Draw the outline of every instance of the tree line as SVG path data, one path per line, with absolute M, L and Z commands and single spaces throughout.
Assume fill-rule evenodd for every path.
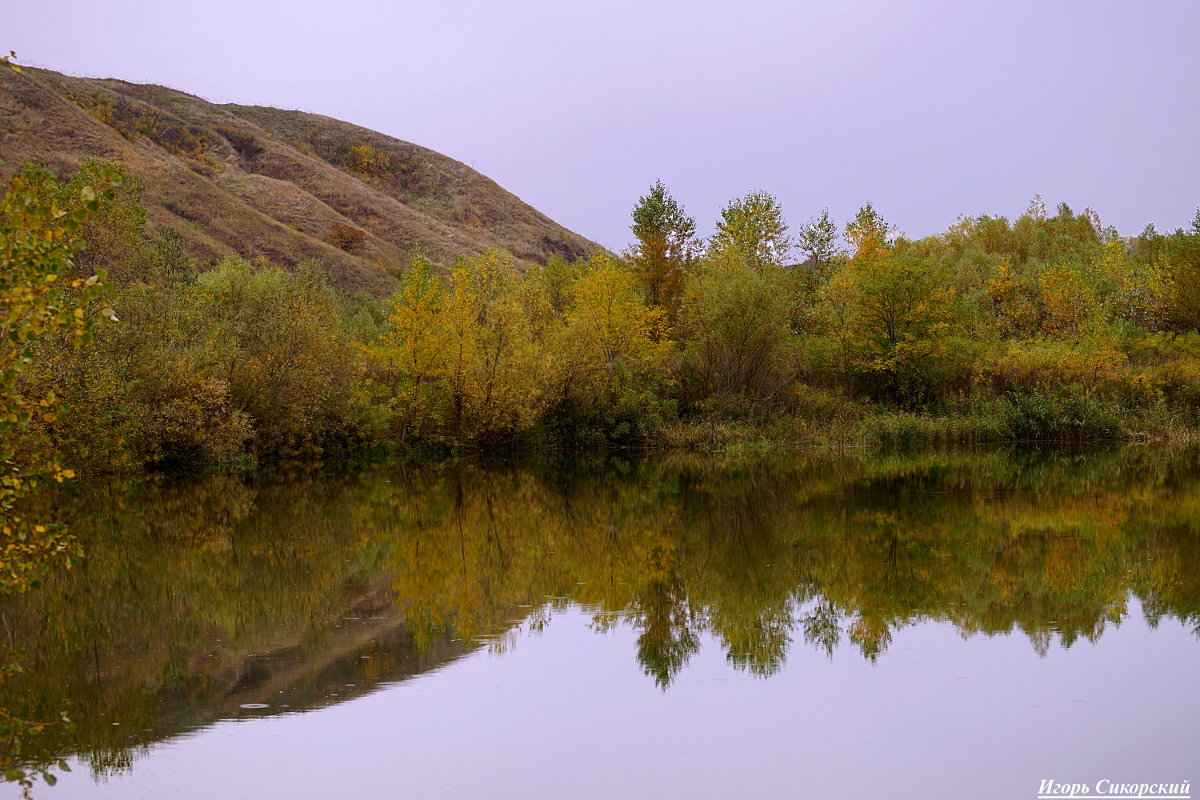
M 826 212 L 791 231 L 775 196 L 755 191 L 724 206 L 712 237 L 698 238 L 696 222 L 660 181 L 632 209 L 633 244 L 620 256 L 602 250 L 573 263 L 556 257 L 522 272 L 502 249 L 462 257 L 443 268 L 418 255 L 396 272 L 400 286 L 392 298 L 342 295 L 318 261 L 288 269 L 231 255 L 203 270 L 169 228 L 148 237 L 137 183 L 117 167 L 89 162 L 65 182 L 37 166 L 24 168 L 13 184 L 38 206 L 64 205 L 82 187 L 114 172 L 120 184 L 77 224 L 78 248 L 55 291 L 71 292 L 105 269 L 112 279 L 90 283 L 76 304 L 103 323 L 85 345 L 70 325 L 35 338 L 14 381 L 14 396 L 64 400 L 73 413 L 30 416 L 21 438 L 30 453 L 71 453 L 74 464 L 107 471 L 159 464 L 326 458 L 332 453 L 532 447 L 581 448 L 635 445 L 729 446 L 763 439 L 786 442 L 1053 439 L 1190 436 L 1200 416 L 1200 211 L 1189 229 L 1124 237 L 1089 210 L 1078 215 L 1063 203 L 1052 215 L 1038 197 L 1019 218 L 963 217 L 944 233 L 914 240 L 900 235 L 869 203 L 842 226 Z M 22 221 L 6 211 L 5 231 L 19 230 Z

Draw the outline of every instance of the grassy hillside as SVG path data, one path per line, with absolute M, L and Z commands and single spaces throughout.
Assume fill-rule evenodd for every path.
M 200 98 L 163 87 L 67 76 L 50 71 L 26 68 L 20 75 L 0 70 L 0 179 L 6 179 L 29 159 L 66 173 L 91 156 L 122 162 L 144 185 L 149 229 L 174 228 L 200 263 L 212 263 L 231 252 L 288 266 L 313 256 L 328 263 L 338 284 L 349 291 L 389 292 L 395 285 L 394 271 L 418 249 L 437 264 L 498 245 L 507 249 L 523 264 L 539 263 L 556 253 L 573 260 L 596 245 L 562 227 L 473 169 L 430 150 L 324 116 L 262 107 L 211 104 Z

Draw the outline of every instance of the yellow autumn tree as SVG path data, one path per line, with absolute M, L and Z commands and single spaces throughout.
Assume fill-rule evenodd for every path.
M 866 232 L 858 240 L 857 252 L 830 281 L 823 294 L 827 329 L 835 339 L 849 377 L 875 396 L 910 406 L 926 406 L 957 373 L 961 354 L 953 339 L 956 329 L 957 317 L 953 293 L 933 268 L 919 261 L 898 258 L 874 233 Z
M 449 396 L 449 419 L 454 428 L 473 439 L 490 440 L 518 434 L 532 425 L 542 404 L 542 386 L 546 372 L 546 359 L 537 345 L 522 294 L 521 277 L 509 252 L 494 248 L 479 256 L 462 260 L 451 270 L 450 285 L 441 314 L 447 358 L 443 368 Z
M 1117 238 L 1106 243 L 1101 271 L 1107 290 L 1105 300 L 1114 318 L 1152 331 L 1165 325 L 1168 319 L 1175 290 L 1171 267 L 1156 261 L 1141 263 L 1131 261 L 1127 256 L 1125 244 Z
M 443 282 L 431 263 L 422 257 L 414 257 L 410 262 L 399 289 L 393 299 L 386 329 L 378 341 L 362 347 L 369 369 L 375 373 L 368 380 L 368 393 L 376 382 L 383 382 L 386 394 L 382 401 L 390 412 L 392 432 L 401 442 L 432 436 L 442 421 L 444 388 L 441 384 L 448 351 L 447 330 L 443 316 L 445 293 Z
M 1044 271 L 1039 278 L 1044 311 L 1043 328 L 1046 333 L 1061 336 L 1070 336 L 1078 333 L 1098 306 L 1099 300 L 1095 287 L 1082 267 L 1071 263 L 1057 262 Z
M 667 338 L 666 309 L 651 307 L 639 290 L 638 279 L 627 265 L 599 251 L 588 260 L 584 273 L 571 288 L 569 306 L 557 335 L 550 343 L 555 359 L 553 399 L 557 413 L 596 420 L 597 415 L 610 417 L 610 428 L 622 428 L 620 434 L 637 434 L 637 410 L 652 411 L 654 391 L 674 343 Z

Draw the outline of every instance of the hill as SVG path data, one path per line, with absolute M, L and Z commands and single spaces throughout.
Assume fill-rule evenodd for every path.
M 337 284 L 350 291 L 388 292 L 395 283 L 395 270 L 417 249 L 438 264 L 497 245 L 508 249 L 524 265 L 539 263 L 555 253 L 572 259 L 597 246 L 559 225 L 482 174 L 434 151 L 341 121 L 311 113 L 253 106 L 217 105 L 177 90 L 110 79 L 79 78 L 27 67 L 19 75 L 0 70 L 0 177 L 4 179 L 32 159 L 58 172 L 70 172 L 90 156 L 120 162 L 143 183 L 149 232 L 168 227 L 180 233 L 192 255 L 208 264 L 231 252 L 288 266 L 312 256 L 328 263 Z

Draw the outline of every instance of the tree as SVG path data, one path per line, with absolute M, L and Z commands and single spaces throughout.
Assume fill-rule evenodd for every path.
M 445 418 L 457 432 L 476 440 L 493 441 L 521 433 L 532 424 L 541 408 L 545 366 L 527 311 L 528 298 L 522 295 L 523 283 L 509 252 L 494 247 L 480 256 L 461 260 L 451 271 L 450 280 L 439 317 L 444 343 L 442 371 L 450 407 Z
M 734 403 L 728 410 L 740 413 L 751 407 L 746 404 L 780 403 L 795 376 L 794 339 L 791 329 L 793 306 L 785 268 L 772 263 L 761 264 L 739 246 L 711 250 L 689 277 L 680 316 L 685 398 L 695 403 Z
M 1168 269 L 1174 288 L 1174 297 L 1170 315 L 1172 328 L 1179 331 L 1195 330 L 1200 329 L 1200 209 L 1198 209 L 1189 229 L 1179 229 L 1167 238 L 1166 251 L 1166 261 L 1171 265 Z
M 1040 194 L 1035 194 L 1026 210 L 1025 215 L 1035 220 L 1044 220 L 1047 216 L 1047 207 L 1045 202 Z
M 655 395 L 656 384 L 674 344 L 667 339 L 665 310 L 649 306 L 637 289 L 635 275 L 622 263 L 601 252 L 590 257 L 585 273 L 572 285 L 570 309 L 565 316 L 558 339 L 550 341 L 557 364 L 555 394 L 561 410 L 571 417 L 592 417 L 610 438 L 641 438 L 660 408 Z
M 630 251 L 630 261 L 651 306 L 664 308 L 672 318 L 676 311 L 687 273 L 694 261 L 696 253 L 695 222 L 669 193 L 660 179 L 651 188 L 648 194 L 641 197 L 632 212 L 633 222 L 631 229 L 637 240 Z
M 783 219 L 781 206 L 773 195 L 761 191 L 751 193 L 742 198 L 732 201 L 723 208 L 717 224 L 717 231 L 710 241 L 708 251 L 710 255 L 718 259 L 731 257 L 742 260 L 756 268 L 772 265 L 778 267 L 784 266 L 793 244 L 787 234 L 788 227 Z
M 1091 277 L 1078 265 L 1060 262 L 1050 266 L 1039 278 L 1044 311 L 1043 326 L 1047 333 L 1062 335 L 1074 335 L 1086 323 L 1100 304 Z
M 953 376 L 956 354 L 951 340 L 956 316 L 953 294 L 936 270 L 916 259 L 898 257 L 870 231 L 857 238 L 858 251 L 831 280 L 824 292 L 824 307 L 828 310 L 827 325 L 843 356 L 843 369 L 861 382 L 862 388 L 875 396 L 911 407 L 923 407 L 935 400 L 943 384 Z
M 798 240 L 798 246 L 801 251 L 806 254 L 816 270 L 820 272 L 828 265 L 836 253 L 837 229 L 830 217 L 828 209 L 824 209 L 820 217 L 809 221 L 800 230 Z
M 414 255 L 401 280 L 399 289 L 392 299 L 392 310 L 387 320 L 387 328 L 377 341 L 365 347 L 369 363 L 382 369 L 387 393 L 385 402 L 392 419 L 393 432 L 401 442 L 431 435 L 439 422 L 441 388 L 439 384 L 446 345 L 445 329 L 440 319 L 445 293 L 442 279 L 428 259 Z
M 894 227 L 887 223 L 883 219 L 873 208 L 872 203 L 868 203 L 860 208 L 853 220 L 846 225 L 845 236 L 853 251 L 858 251 L 866 244 L 868 239 L 873 239 L 875 244 L 884 247 L 890 246 L 894 232 Z
M 299 456 L 316 457 L 349 425 L 349 402 L 355 377 L 351 346 L 339 319 L 341 305 L 319 262 L 303 261 L 292 274 L 264 262 L 256 266 L 231 255 L 197 280 L 195 300 L 207 317 L 203 333 L 206 341 L 204 373 L 225 385 L 234 408 L 250 416 L 259 450 L 286 458 Z

